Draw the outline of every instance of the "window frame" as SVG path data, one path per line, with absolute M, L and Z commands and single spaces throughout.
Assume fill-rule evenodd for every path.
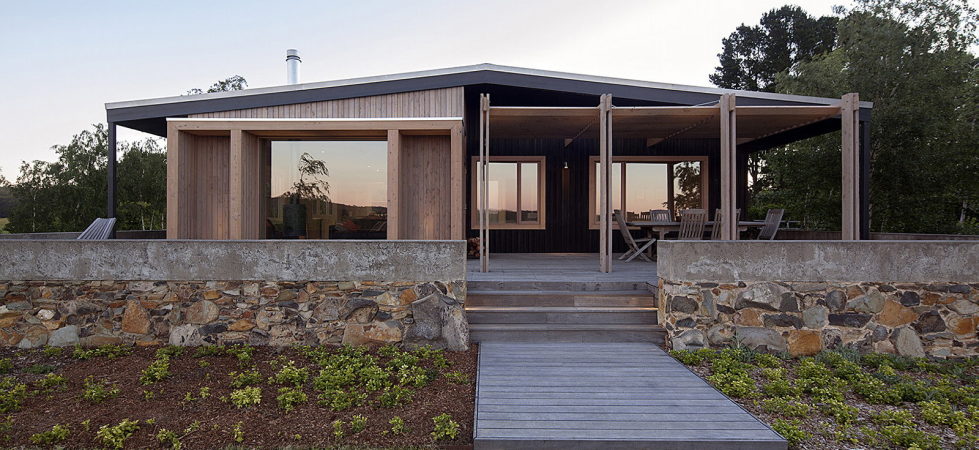
M 533 230 L 541 230 L 546 229 L 546 157 L 542 156 L 489 156 L 488 163 L 517 163 L 517 223 L 488 224 L 488 229 L 495 230 L 500 229 Z M 525 222 L 521 221 L 522 181 L 521 173 L 523 164 L 534 164 L 538 164 L 538 174 L 537 181 L 538 197 L 537 207 L 539 221 L 534 222 Z M 471 163 L 471 200 L 470 229 L 479 230 L 479 206 L 477 200 L 479 185 L 479 156 L 473 156 Z
M 671 164 L 690 162 L 699 162 L 701 169 L 701 205 L 703 209 L 708 209 L 709 190 L 708 161 L 708 156 L 613 156 L 610 163 L 658 163 Z M 596 192 L 597 185 L 596 174 L 596 167 L 600 160 L 600 156 L 590 156 L 589 161 L 589 184 L 588 205 L 589 229 L 600 230 L 600 219 L 593 217 L 597 207 Z M 620 203 L 624 210 L 627 206 L 625 189 L 626 185 L 626 164 L 622 164 L 622 168 L 620 192 Z M 612 220 L 612 229 L 618 229 L 618 223 Z M 672 186 L 668 186 L 668 190 L 672 192 Z

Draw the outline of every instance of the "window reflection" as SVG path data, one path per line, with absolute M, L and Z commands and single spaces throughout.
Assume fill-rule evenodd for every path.
M 625 210 L 627 221 L 641 221 L 650 220 L 649 215 L 651 210 L 670 209 L 674 215 L 682 209 L 702 208 L 702 188 L 701 165 L 699 161 L 654 162 L 628 161 L 611 163 L 611 184 L 610 195 L 613 210 Z M 600 194 L 600 166 L 596 160 L 594 164 L 594 180 L 595 209 L 593 217 L 593 225 L 599 222 L 601 209 Z M 669 188 L 672 182 L 672 192 Z
M 270 193 L 267 209 L 266 237 L 278 239 L 386 239 L 387 215 L 387 144 L 383 141 L 273 141 L 271 146 Z

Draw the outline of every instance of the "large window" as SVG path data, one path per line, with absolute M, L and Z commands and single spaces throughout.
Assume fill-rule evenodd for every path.
M 545 227 L 543 207 L 544 179 L 544 157 L 513 158 L 491 157 L 488 167 L 488 185 L 489 189 L 488 206 L 489 227 L 494 229 L 515 228 L 542 229 Z M 473 183 L 472 190 L 473 212 L 471 220 L 474 229 L 479 227 L 480 190 L 478 180 L 478 159 L 473 159 Z
M 271 159 L 269 195 L 267 207 L 266 237 L 278 239 L 386 239 L 387 230 L 387 143 L 383 141 L 273 141 L 271 145 Z
M 668 159 L 660 157 L 622 157 L 613 159 L 611 170 L 611 195 L 612 209 L 625 211 L 626 221 L 649 220 L 649 210 L 669 210 L 675 214 L 682 209 L 705 208 L 705 198 L 702 194 L 705 189 L 706 176 L 702 172 L 705 163 L 705 159 L 687 160 Z M 590 228 L 598 228 L 600 219 L 600 192 L 597 188 L 600 177 L 600 170 L 598 158 L 591 158 L 592 170 L 590 174 L 590 209 L 592 213 Z

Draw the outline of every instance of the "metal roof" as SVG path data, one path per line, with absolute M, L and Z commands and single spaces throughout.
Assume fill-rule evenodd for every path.
M 233 91 L 105 103 L 108 121 L 124 126 L 165 136 L 165 118 L 170 117 L 184 117 L 191 114 L 310 102 L 482 84 L 489 84 L 596 95 L 610 93 L 615 97 L 680 105 L 695 105 L 713 101 L 722 93 L 735 93 L 741 105 L 829 105 L 838 103 L 840 99 L 703 87 L 541 70 L 489 64 L 467 66 L 320 82 L 249 89 Z M 873 106 L 871 102 L 861 102 L 861 109 L 869 109 Z

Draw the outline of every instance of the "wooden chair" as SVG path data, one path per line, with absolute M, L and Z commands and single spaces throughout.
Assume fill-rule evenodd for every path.
M 102 240 L 109 239 L 112 235 L 112 234 L 116 220 L 115 218 L 97 218 L 87 228 L 75 239 L 80 240 Z
M 624 217 L 620 210 L 615 210 L 613 214 L 618 224 L 619 230 L 625 242 L 630 249 L 617 259 L 621 260 L 627 257 L 626 262 L 631 262 L 635 257 L 640 257 L 648 262 L 653 261 L 644 253 L 657 239 L 648 238 L 634 239 L 629 230 Z M 645 244 L 640 248 L 639 244 Z
M 725 223 L 724 216 L 721 209 L 716 209 L 714 223 L 711 232 L 710 240 L 721 240 L 721 231 Z M 736 208 L 735 215 L 735 223 L 740 222 L 740 216 L 741 210 Z
M 784 213 L 784 209 L 769 209 L 766 216 L 765 223 L 761 229 L 758 236 L 758 240 L 773 240 L 779 228 Z
M 655 222 L 669 222 L 673 221 L 672 213 L 668 210 L 650 210 L 649 214 L 650 218 L 649 220 Z
M 689 209 L 681 211 L 680 227 L 678 237 L 679 240 L 703 240 L 704 229 L 707 219 L 707 212 L 703 209 Z

